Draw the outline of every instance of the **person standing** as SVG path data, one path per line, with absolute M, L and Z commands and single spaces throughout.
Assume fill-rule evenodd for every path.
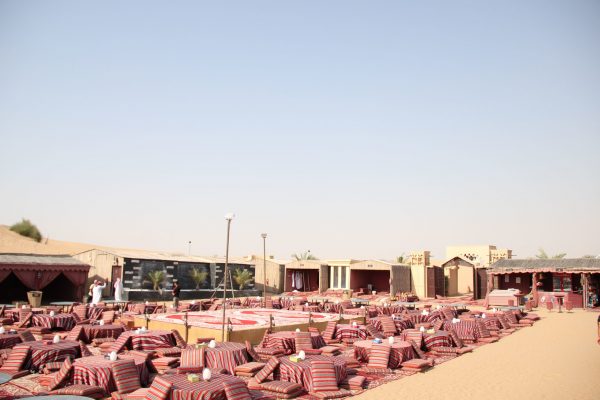
M 92 284 L 89 287 L 88 294 L 87 303 L 91 303 L 92 302 L 93 294 L 93 290 L 96 285 L 97 285 L 98 281 L 99 280 L 94 280 Z
M 120 302 L 122 301 L 122 299 L 123 285 L 120 277 L 117 277 L 115 282 L 114 285 L 115 292 L 114 293 L 114 297 L 115 301 Z
M 101 301 L 102 297 L 102 292 L 105 287 L 106 289 L 106 280 L 102 285 L 100 281 L 97 281 L 97 282 L 93 289 L 92 290 L 93 295 L 92 298 L 92 305 L 96 305 L 97 304 Z
M 173 300 L 173 306 L 176 310 L 177 309 L 179 304 L 180 288 L 177 281 L 174 281 L 172 290 Z

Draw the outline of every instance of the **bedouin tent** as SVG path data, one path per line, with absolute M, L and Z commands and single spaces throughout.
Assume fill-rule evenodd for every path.
M 85 286 L 87 279 L 90 266 L 67 255 L 41 255 L 19 254 L 0 254 L 0 285 L 12 274 L 16 277 L 21 284 L 28 290 L 32 290 L 39 291 L 44 289 L 62 274 L 75 289 L 71 293 L 64 291 L 65 298 L 59 300 L 74 300 L 79 301 L 83 298 Z

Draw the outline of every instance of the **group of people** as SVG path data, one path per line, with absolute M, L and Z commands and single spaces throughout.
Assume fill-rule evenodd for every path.
M 94 280 L 92 284 L 90 285 L 88 295 L 88 302 L 95 305 L 102 301 L 102 295 L 103 291 L 106 287 L 108 281 L 108 277 L 103 283 L 101 280 Z M 123 286 L 122 282 L 120 278 L 116 278 L 114 285 L 113 285 L 115 290 L 114 295 L 115 301 L 122 301 Z

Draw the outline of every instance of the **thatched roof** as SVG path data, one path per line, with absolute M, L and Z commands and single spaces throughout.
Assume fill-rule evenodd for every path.
M 596 272 L 600 273 L 600 259 L 583 258 L 577 259 L 501 259 L 491 265 L 488 271 L 492 274 L 522 272 L 528 273 L 537 272 L 570 272 L 574 273 L 585 272 Z

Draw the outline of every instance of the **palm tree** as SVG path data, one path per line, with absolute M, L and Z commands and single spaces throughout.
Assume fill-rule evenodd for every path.
M 402 255 L 396 257 L 396 262 L 401 264 L 405 262 L 405 253 L 402 253 Z
M 208 276 L 208 272 L 197 268 L 193 268 L 190 272 L 190 275 L 192 279 L 195 283 L 196 285 L 196 289 L 199 289 L 201 285 L 205 282 Z
M 148 273 L 148 277 L 152 283 L 153 285 L 153 290 L 159 290 L 160 285 L 165 279 L 166 275 L 164 271 L 160 270 L 156 270 Z
M 548 255 L 543 248 L 540 248 L 537 255 L 536 254 L 536 258 L 541 259 L 563 259 L 566 255 L 568 253 L 560 253 L 550 257 Z
M 249 283 L 253 281 L 252 272 L 249 270 L 236 268 L 236 269 L 233 275 L 233 278 L 238 285 L 240 290 L 243 290 L 245 286 Z
M 292 258 L 293 258 L 296 260 L 317 260 L 318 258 L 312 254 L 311 255 L 310 251 L 307 251 L 302 253 L 296 254 L 292 254 Z

